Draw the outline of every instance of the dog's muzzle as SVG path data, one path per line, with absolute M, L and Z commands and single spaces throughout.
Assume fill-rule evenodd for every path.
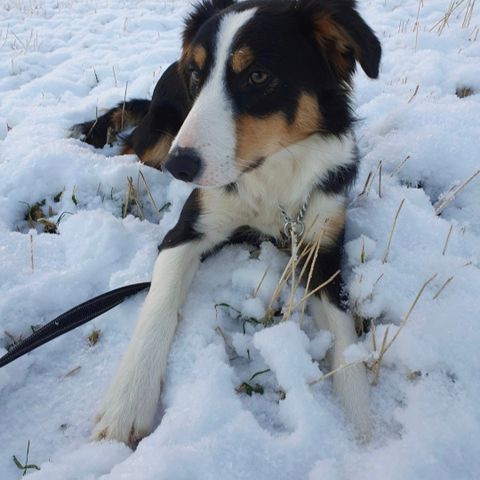
M 192 182 L 199 176 L 202 166 L 202 161 L 195 149 L 189 148 L 175 147 L 173 151 L 168 155 L 165 167 L 175 178 L 187 182 Z

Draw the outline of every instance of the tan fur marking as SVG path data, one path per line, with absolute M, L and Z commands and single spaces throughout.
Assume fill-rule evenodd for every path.
M 314 34 L 315 38 L 324 51 L 327 57 L 333 64 L 339 73 L 343 75 L 350 73 L 352 66 L 350 60 L 345 55 L 349 50 L 353 50 L 355 56 L 358 60 L 359 55 L 358 47 L 351 37 L 344 29 L 344 28 L 334 21 L 330 15 L 323 13 L 317 15 L 314 20 L 315 28 Z
M 339 242 L 339 238 L 345 227 L 345 207 L 339 205 L 336 213 L 326 218 L 317 218 L 314 225 L 313 225 L 307 221 L 305 224 L 307 233 L 306 240 L 306 244 L 315 243 L 319 237 L 321 237 L 320 252 L 321 252 Z
M 248 47 L 244 46 L 236 50 L 231 56 L 231 65 L 234 72 L 238 74 L 247 68 L 254 60 L 254 56 L 252 50 Z
M 207 53 L 204 47 L 200 45 L 198 45 L 193 48 L 193 58 L 198 67 L 202 70 L 205 66 L 207 55 Z
M 299 137 L 304 138 L 318 131 L 321 126 L 321 112 L 320 112 L 317 98 L 313 95 L 302 93 L 300 97 L 295 120 L 293 127 Z
M 111 126 L 115 132 L 120 132 L 125 129 L 135 125 L 139 122 L 140 118 L 125 110 L 121 106 L 112 113 L 111 120 Z
M 162 138 L 152 147 L 146 150 L 140 157 L 141 161 L 147 165 L 157 168 L 162 168 L 166 157 L 170 148 L 173 139 L 167 136 L 162 136 Z
M 299 99 L 296 116 L 293 123 L 289 124 L 283 114 L 276 113 L 264 118 L 258 118 L 246 115 L 240 117 L 237 121 L 236 129 L 237 137 L 237 143 L 236 160 L 242 170 L 249 170 L 262 157 L 268 156 L 280 150 L 309 136 L 319 130 L 321 118 L 317 100 L 314 96 L 303 92 Z
M 183 46 L 182 53 L 178 67 L 179 67 L 179 71 L 181 70 L 180 67 L 181 64 L 185 64 L 190 57 L 191 59 L 192 53 L 192 45 L 189 43 L 185 43 Z
M 135 153 L 133 149 L 133 148 L 129 147 L 131 146 L 125 145 L 122 149 L 121 151 L 121 155 L 126 155 L 133 154 Z
M 343 209 L 339 214 L 328 219 L 325 226 L 325 239 L 332 243 L 337 243 L 340 235 L 343 231 L 345 226 L 345 210 Z

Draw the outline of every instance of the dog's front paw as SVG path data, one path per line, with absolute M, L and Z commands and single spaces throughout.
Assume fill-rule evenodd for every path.
M 116 440 L 126 444 L 134 449 L 139 441 L 149 434 L 150 434 L 153 426 L 153 419 L 148 419 L 143 416 L 137 416 L 129 412 L 125 412 L 121 409 L 115 411 L 108 408 L 105 412 L 100 412 L 97 416 L 97 423 L 92 433 L 93 440 L 101 440 L 105 439 L 112 440 Z
M 96 423 L 91 437 L 96 440 L 109 439 L 120 441 L 134 448 L 142 438 L 150 434 L 153 429 L 160 393 L 160 383 L 156 389 L 152 385 L 146 386 L 133 381 L 131 382 L 119 382 L 124 385 L 118 385 L 116 381 L 110 388 L 96 417 Z

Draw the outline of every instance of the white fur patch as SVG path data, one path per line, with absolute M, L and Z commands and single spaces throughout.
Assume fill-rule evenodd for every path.
M 171 152 L 176 147 L 196 149 L 203 161 L 203 169 L 199 178 L 195 179 L 195 183 L 202 186 L 208 186 L 225 185 L 235 180 L 239 173 L 235 168 L 235 155 L 236 135 L 232 107 L 226 91 L 226 70 L 232 43 L 239 29 L 255 15 L 256 9 L 250 9 L 239 13 L 235 12 L 225 15 L 221 22 L 217 37 L 217 41 L 214 65 L 206 82 L 171 147 Z
M 319 328 L 328 330 L 334 335 L 334 343 L 329 355 L 330 366 L 331 370 L 340 369 L 333 377 L 334 391 L 344 406 L 347 417 L 352 423 L 358 436 L 363 440 L 371 439 L 374 427 L 370 405 L 370 388 L 364 364 L 359 362 L 342 369 L 342 366 L 348 363 L 344 356 L 345 349 L 358 341 L 353 318 L 328 301 L 326 295 L 321 295 L 321 300 L 317 297 L 313 297 L 311 303 L 314 318 Z
M 200 251 L 187 244 L 175 248 L 162 251 L 155 264 L 151 287 L 143 306 L 131 341 L 113 381 L 108 390 L 97 417 L 98 421 L 93 433 L 94 439 L 106 438 L 119 440 L 125 443 L 131 443 L 151 433 L 160 395 L 161 386 L 166 370 L 167 358 L 178 320 L 178 310 L 199 262 Z

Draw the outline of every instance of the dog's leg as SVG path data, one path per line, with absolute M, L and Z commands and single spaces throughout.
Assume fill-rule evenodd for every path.
M 159 169 L 168 152 L 171 142 L 181 126 L 191 106 L 191 100 L 179 75 L 177 62 L 173 62 L 165 71 L 157 83 L 151 100 L 133 99 L 119 104 L 94 120 L 75 125 L 70 131 L 70 136 L 77 138 L 97 148 L 101 148 L 115 140 L 118 136 L 123 142 L 122 154 L 136 153 L 144 163 Z M 121 133 L 132 127 L 136 127 L 129 135 L 124 138 Z
M 362 362 L 342 369 L 333 375 L 333 385 L 334 391 L 342 403 L 347 416 L 354 426 L 355 432 L 361 440 L 368 440 L 373 432 L 373 426 L 370 405 L 370 388 L 365 367 Z M 334 343 L 327 356 L 331 369 L 335 370 L 346 363 L 343 353 L 348 346 L 358 341 L 353 318 L 329 300 L 328 294 L 322 293 L 319 297 L 314 296 L 311 304 L 313 316 L 319 328 L 328 330 L 334 335 Z
M 117 134 L 138 124 L 148 112 L 151 102 L 147 100 L 134 99 L 127 102 L 119 104 L 94 120 L 75 125 L 70 129 L 70 136 L 81 140 L 97 148 L 101 148 L 115 140 Z
M 214 228 L 215 215 L 208 211 L 208 207 L 199 190 L 195 190 L 186 202 L 177 225 L 166 236 L 161 246 L 161 250 L 154 268 L 151 287 L 141 311 L 131 342 L 99 411 L 93 437 L 97 439 L 107 438 L 114 439 L 133 445 L 140 439 L 151 432 L 161 390 L 161 384 L 165 375 L 168 352 L 174 335 L 178 319 L 178 312 L 189 285 L 199 264 L 201 255 L 229 236 L 230 231 L 225 221 L 221 227 Z
M 151 432 L 161 389 L 161 383 L 165 374 L 168 351 L 176 328 L 178 312 L 184 292 L 197 268 L 201 252 L 197 244 L 187 243 L 161 252 L 155 264 L 151 287 L 141 311 L 131 342 L 112 383 L 105 397 L 97 418 L 97 423 L 93 435 L 95 439 L 108 438 L 115 439 L 132 445 L 137 441 Z
M 358 341 L 354 321 L 351 315 L 341 308 L 341 277 L 337 277 L 311 298 L 311 308 L 313 316 L 318 328 L 328 330 L 333 334 L 334 343 L 327 355 L 331 370 L 335 370 L 347 363 L 343 355 L 346 348 Z M 356 433 L 363 441 L 371 437 L 373 430 L 372 417 L 370 407 L 370 388 L 364 364 L 360 363 L 342 369 L 333 375 L 333 383 L 334 391 L 342 403 L 347 416 L 353 425 Z M 322 217 L 318 221 L 317 233 L 310 233 L 309 242 L 314 242 L 320 231 L 322 231 L 320 252 L 313 266 L 309 289 L 313 290 L 333 276 L 340 268 L 343 247 L 344 229 L 344 210 L 341 202 L 334 208 L 330 207 L 329 216 L 325 221 Z M 316 211 L 321 211 L 320 206 L 309 213 L 310 217 L 314 216 Z

